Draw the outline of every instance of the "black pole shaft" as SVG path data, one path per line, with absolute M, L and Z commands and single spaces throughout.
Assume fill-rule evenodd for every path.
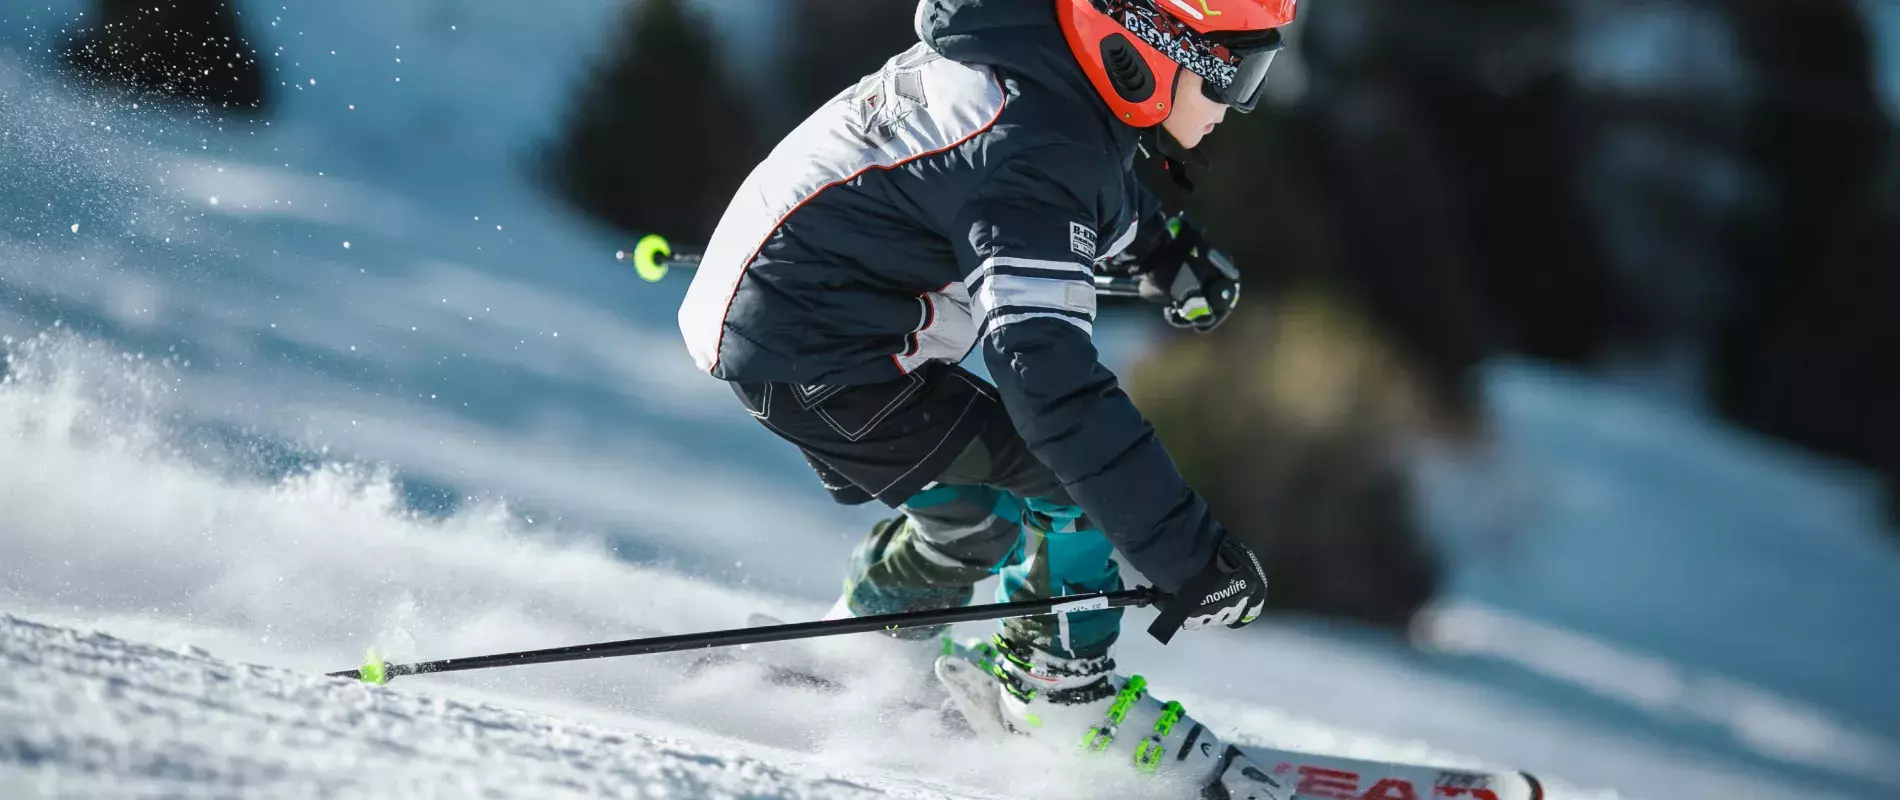
M 1093 281 L 1098 294 L 1108 297 L 1127 298 L 1142 298 L 1139 279 L 1131 277 L 1097 275 Z M 668 257 L 660 259 L 660 263 L 671 269 L 697 269 L 700 265 L 703 254 L 697 251 L 681 250 Z
M 448 672 L 648 654 L 655 654 L 875 631 L 889 631 L 962 622 L 984 621 L 1112 608 L 1146 606 L 1154 602 L 1157 594 L 1147 586 L 1113 593 L 1094 593 L 1016 602 L 686 634 L 682 634 L 491 655 L 456 658 L 402 665 L 383 665 L 384 679 L 407 675 Z M 328 673 L 330 677 L 362 678 L 362 669 Z

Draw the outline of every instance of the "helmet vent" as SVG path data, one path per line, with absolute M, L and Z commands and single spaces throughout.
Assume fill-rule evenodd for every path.
M 1115 33 L 1101 40 L 1100 51 L 1111 84 L 1123 100 L 1130 102 L 1143 102 L 1153 95 L 1155 88 L 1154 76 L 1131 42 L 1123 34 Z

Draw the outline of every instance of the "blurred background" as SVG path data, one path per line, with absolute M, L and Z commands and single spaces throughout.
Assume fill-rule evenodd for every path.
M 1313 0 L 1303 8 L 1258 112 L 1230 116 L 1205 148 L 1213 162 L 1190 197 L 1143 164 L 1169 208 L 1189 210 L 1244 270 L 1248 303 L 1214 336 L 1176 335 L 1150 306 L 1117 307 L 1098 330 L 1104 353 L 1218 516 L 1270 561 L 1280 621 L 1263 632 L 1261 698 L 1298 711 L 1511 760 L 1544 762 L 1582 783 L 1659 796 L 1894 796 L 1900 776 L 1900 228 L 1900 5 L 1886 0 Z M 672 326 L 685 278 L 641 285 L 612 256 L 643 232 L 703 242 L 743 176 L 804 115 L 916 40 L 901 0 L 548 0 L 544 2 L 152 0 L 0 0 L 0 321 L 15 386 L 93 383 L 129 358 L 163 377 L 138 389 L 88 387 L 96 413 L 161 429 L 167 458 L 266 481 L 337 463 L 368 465 L 402 513 L 445 519 L 500 498 L 524 535 L 603 537 L 617 558 L 818 604 L 828 599 L 847 548 L 875 510 L 831 508 L 795 454 L 749 423 L 719 383 L 694 373 Z M 1513 725 L 1427 684 L 1391 704 L 1290 699 L 1327 662 L 1314 647 L 1380 665 L 1324 684 L 1324 696 L 1361 692 L 1344 678 L 1428 674 L 1573 726 L 1511 739 Z M 92 573 L 61 571 L 15 540 L 15 604 L 66 603 Z M 101 608 L 141 608 L 154 594 L 85 592 Z

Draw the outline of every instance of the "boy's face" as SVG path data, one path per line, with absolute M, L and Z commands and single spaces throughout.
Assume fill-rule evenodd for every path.
M 1185 148 L 1193 148 L 1224 119 L 1228 106 L 1207 98 L 1202 91 L 1202 77 L 1183 68 L 1178 77 L 1172 110 L 1169 117 L 1161 125 Z

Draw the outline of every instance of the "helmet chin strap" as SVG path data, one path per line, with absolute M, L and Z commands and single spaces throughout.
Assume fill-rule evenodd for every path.
M 1143 136 L 1144 151 L 1162 156 L 1164 168 L 1173 180 L 1182 190 L 1191 194 L 1195 189 L 1194 181 L 1189 173 L 1189 169 L 1203 169 L 1210 165 L 1209 159 L 1196 148 L 1192 149 L 1184 146 L 1160 123 L 1145 130 Z
M 1209 165 L 1209 159 L 1196 149 L 1185 147 L 1166 129 L 1165 122 L 1144 129 L 1141 141 L 1144 152 L 1153 155 L 1160 155 L 1163 159 L 1163 166 L 1177 186 L 1191 195 L 1195 189 L 1193 178 L 1189 173 L 1190 168 L 1203 169 Z M 1170 99 L 1175 101 L 1179 87 L 1181 70 L 1177 70 L 1170 92 Z

